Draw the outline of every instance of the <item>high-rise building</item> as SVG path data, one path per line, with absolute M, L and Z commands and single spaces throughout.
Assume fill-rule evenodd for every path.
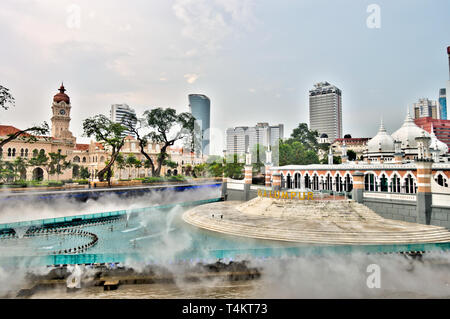
M 449 106 L 450 106 L 450 46 L 448 46 L 447 49 L 448 58 L 449 70 L 449 80 L 447 81 L 446 90 L 446 107 Z
M 207 96 L 200 94 L 189 94 L 189 105 L 190 111 L 196 120 L 201 130 L 202 136 L 202 154 L 209 155 L 210 141 L 210 100 Z
M 263 123 L 257 123 L 257 125 L 253 127 L 244 126 L 232 128 L 228 128 L 226 132 L 227 136 L 227 154 L 244 154 L 248 149 L 253 150 L 254 146 L 258 144 L 264 147 L 272 146 L 272 148 L 278 146 L 279 139 L 283 139 L 284 135 L 284 125 L 280 124 L 276 126 L 271 126 L 265 122 Z M 260 149 L 260 153 L 262 153 L 263 149 Z
M 441 88 L 439 92 L 439 103 L 440 115 L 440 119 L 446 120 L 447 118 L 447 105 L 446 94 L 446 90 L 445 88 Z
M 110 120 L 116 123 L 123 123 L 124 119 L 129 115 L 136 115 L 135 110 L 131 108 L 126 104 L 113 104 L 112 106 L 111 104 L 110 116 Z M 135 136 L 135 134 L 129 130 L 125 130 L 123 135 L 128 135 Z M 135 126 L 136 128 L 137 121 L 136 119 L 132 124 L 134 128 Z
M 430 117 L 422 117 L 424 118 L 415 119 L 414 121 L 416 125 L 430 133 L 434 132 L 438 140 L 444 143 L 450 148 L 450 120 L 434 119 Z
M 439 114 L 437 104 L 437 102 L 433 100 L 430 100 L 426 98 L 420 98 L 418 102 L 413 104 L 414 114 L 416 119 L 424 117 L 430 117 L 434 119 L 439 119 Z
M 342 107 L 341 90 L 335 86 L 327 82 L 321 82 L 314 85 L 314 89 L 309 91 L 309 108 L 310 130 L 318 130 L 319 136 L 324 133 L 329 137 L 330 141 L 334 141 L 334 139 L 342 137 Z

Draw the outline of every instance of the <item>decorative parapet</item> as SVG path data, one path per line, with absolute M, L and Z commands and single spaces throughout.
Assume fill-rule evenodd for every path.
M 369 192 L 364 192 L 363 197 L 366 198 L 384 199 L 389 200 L 410 201 L 416 201 L 416 195 L 412 194 L 391 193 Z

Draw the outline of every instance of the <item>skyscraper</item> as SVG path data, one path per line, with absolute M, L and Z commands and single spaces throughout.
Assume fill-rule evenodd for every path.
M 110 120 L 116 123 L 122 123 L 123 121 L 126 116 L 131 114 L 135 116 L 135 110 L 131 108 L 126 104 L 113 104 L 112 106 L 111 104 L 110 116 Z M 127 135 L 136 136 L 130 131 L 125 129 L 124 134 Z M 136 127 L 137 120 L 136 122 L 135 120 L 132 127 Z
M 244 154 L 249 148 L 251 152 L 257 143 L 258 144 L 264 147 L 271 145 L 272 147 L 277 147 L 279 139 L 284 137 L 284 125 L 280 124 L 275 126 L 271 126 L 265 122 L 263 123 L 257 123 L 257 125 L 253 127 L 244 126 L 232 128 L 228 128 L 226 132 L 227 138 L 227 154 Z M 264 152 L 261 148 L 260 153 Z
M 341 90 L 335 86 L 327 82 L 321 82 L 314 85 L 314 89 L 309 91 L 309 107 L 310 129 L 318 131 L 319 136 L 324 133 L 328 135 L 330 141 L 334 141 L 334 139 L 342 137 L 342 111 Z
M 450 46 L 448 46 L 447 49 L 448 60 L 449 68 L 449 80 L 447 81 L 446 90 L 446 107 L 449 106 L 450 106 Z
M 446 94 L 446 90 L 445 88 L 441 88 L 439 92 L 439 103 L 440 115 L 440 119 L 446 120 L 447 118 L 447 105 Z
M 201 130 L 202 134 L 202 154 L 209 155 L 210 139 L 210 131 L 209 133 L 210 125 L 210 100 L 207 96 L 200 94 L 189 94 L 189 107 L 191 113 L 197 121 Z
M 416 119 L 424 117 L 430 117 L 434 119 L 439 119 L 439 115 L 440 115 L 438 111 L 437 102 L 433 100 L 430 100 L 426 98 L 420 98 L 418 102 L 413 104 L 414 114 L 414 118 Z

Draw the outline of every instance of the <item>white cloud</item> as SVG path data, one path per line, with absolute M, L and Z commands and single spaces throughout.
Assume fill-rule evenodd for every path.
M 176 17 L 184 23 L 181 34 L 185 37 L 195 41 L 204 47 L 208 51 L 215 51 L 221 48 L 222 43 L 225 38 L 238 29 L 242 27 L 249 28 L 255 20 L 252 13 L 253 0 L 176 0 L 172 8 Z
M 184 77 L 186 79 L 187 83 L 191 84 L 195 82 L 199 77 L 199 75 L 197 74 L 185 74 Z

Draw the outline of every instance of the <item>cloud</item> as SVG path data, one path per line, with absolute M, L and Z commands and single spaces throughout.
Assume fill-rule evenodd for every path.
M 186 74 L 185 73 L 184 78 L 186 78 L 187 83 L 191 84 L 195 82 L 199 77 L 199 75 L 195 74 Z
M 254 21 L 256 21 L 252 13 L 253 0 L 176 0 L 172 8 L 175 15 L 183 24 L 181 32 L 182 36 L 192 40 L 203 46 L 205 50 L 214 52 L 222 47 L 222 43 L 226 37 L 242 28 L 249 29 Z

